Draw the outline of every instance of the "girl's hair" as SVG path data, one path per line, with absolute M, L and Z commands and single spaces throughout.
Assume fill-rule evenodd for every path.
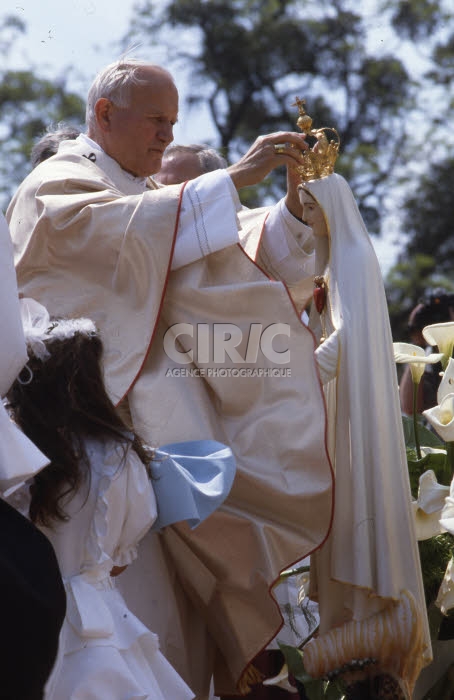
M 48 340 L 44 344 L 51 355 L 42 361 L 32 354 L 26 366 L 7 394 L 8 406 L 16 423 L 49 459 L 51 463 L 35 476 L 31 488 L 30 519 L 37 524 L 50 525 L 53 520 L 64 521 L 68 519 L 63 507 L 64 500 L 78 489 L 82 483 L 90 478 L 89 465 L 85 447 L 85 438 L 113 438 L 123 445 L 125 451 L 132 446 L 146 466 L 150 462 L 151 454 L 144 446 L 140 439 L 120 418 L 105 389 L 101 364 L 103 348 L 101 340 L 98 335 L 77 332 L 71 337 Z

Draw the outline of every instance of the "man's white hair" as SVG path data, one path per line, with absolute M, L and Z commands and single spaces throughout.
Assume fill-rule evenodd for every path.
M 201 174 L 216 170 L 217 169 L 224 169 L 228 167 L 227 160 L 215 149 L 202 144 L 192 144 L 188 145 L 172 144 L 166 148 L 163 158 L 163 161 L 170 158 L 187 154 L 196 156 L 200 167 Z
M 110 64 L 97 74 L 91 86 L 88 94 L 86 110 L 86 125 L 89 131 L 96 127 L 95 105 L 100 98 L 106 98 L 110 100 L 118 107 L 128 107 L 130 103 L 131 87 L 149 82 L 149 78 L 144 78 L 141 74 L 144 69 L 152 67 L 167 74 L 172 81 L 173 79 L 170 73 L 160 66 L 138 59 L 131 58 L 127 59 L 121 59 Z

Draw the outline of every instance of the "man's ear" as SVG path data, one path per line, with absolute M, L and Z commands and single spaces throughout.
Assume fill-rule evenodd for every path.
M 113 107 L 113 103 L 109 99 L 105 98 L 99 98 L 95 105 L 95 110 L 96 120 L 99 128 L 104 131 L 110 131 L 111 125 L 111 118 Z

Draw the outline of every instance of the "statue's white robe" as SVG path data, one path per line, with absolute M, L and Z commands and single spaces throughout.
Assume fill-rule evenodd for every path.
M 431 645 L 422 577 L 411 503 L 411 497 L 389 317 L 383 281 L 376 255 L 349 185 L 340 175 L 333 174 L 322 179 L 307 183 L 305 187 L 323 209 L 330 236 L 317 246 L 316 273 L 324 275 L 327 286 L 327 305 L 321 316 L 312 309 L 310 323 L 318 337 L 324 324 L 327 339 L 317 350 L 321 368 L 333 365 L 332 379 L 325 386 L 328 414 L 328 443 L 335 471 L 335 505 L 332 529 L 327 540 L 312 559 L 311 588 L 320 605 L 320 636 L 350 620 L 362 621 L 385 609 L 391 609 L 408 591 L 412 595 L 418 612 L 414 620 L 414 637 L 401 652 L 406 671 L 403 681 L 411 692 L 419 672 L 431 659 Z M 377 657 L 385 646 L 386 638 L 377 641 Z M 334 338 L 338 339 L 338 352 L 333 353 Z M 361 658 L 360 644 L 354 658 Z

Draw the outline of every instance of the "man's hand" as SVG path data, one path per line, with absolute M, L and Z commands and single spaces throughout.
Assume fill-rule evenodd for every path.
M 228 167 L 227 170 L 237 190 L 247 186 L 255 185 L 263 180 L 274 168 L 284 165 L 293 167 L 302 163 L 302 152 L 308 148 L 304 134 L 293 132 L 277 132 L 264 136 L 258 137 L 244 156 L 236 163 Z M 279 146 L 278 151 L 274 146 Z

